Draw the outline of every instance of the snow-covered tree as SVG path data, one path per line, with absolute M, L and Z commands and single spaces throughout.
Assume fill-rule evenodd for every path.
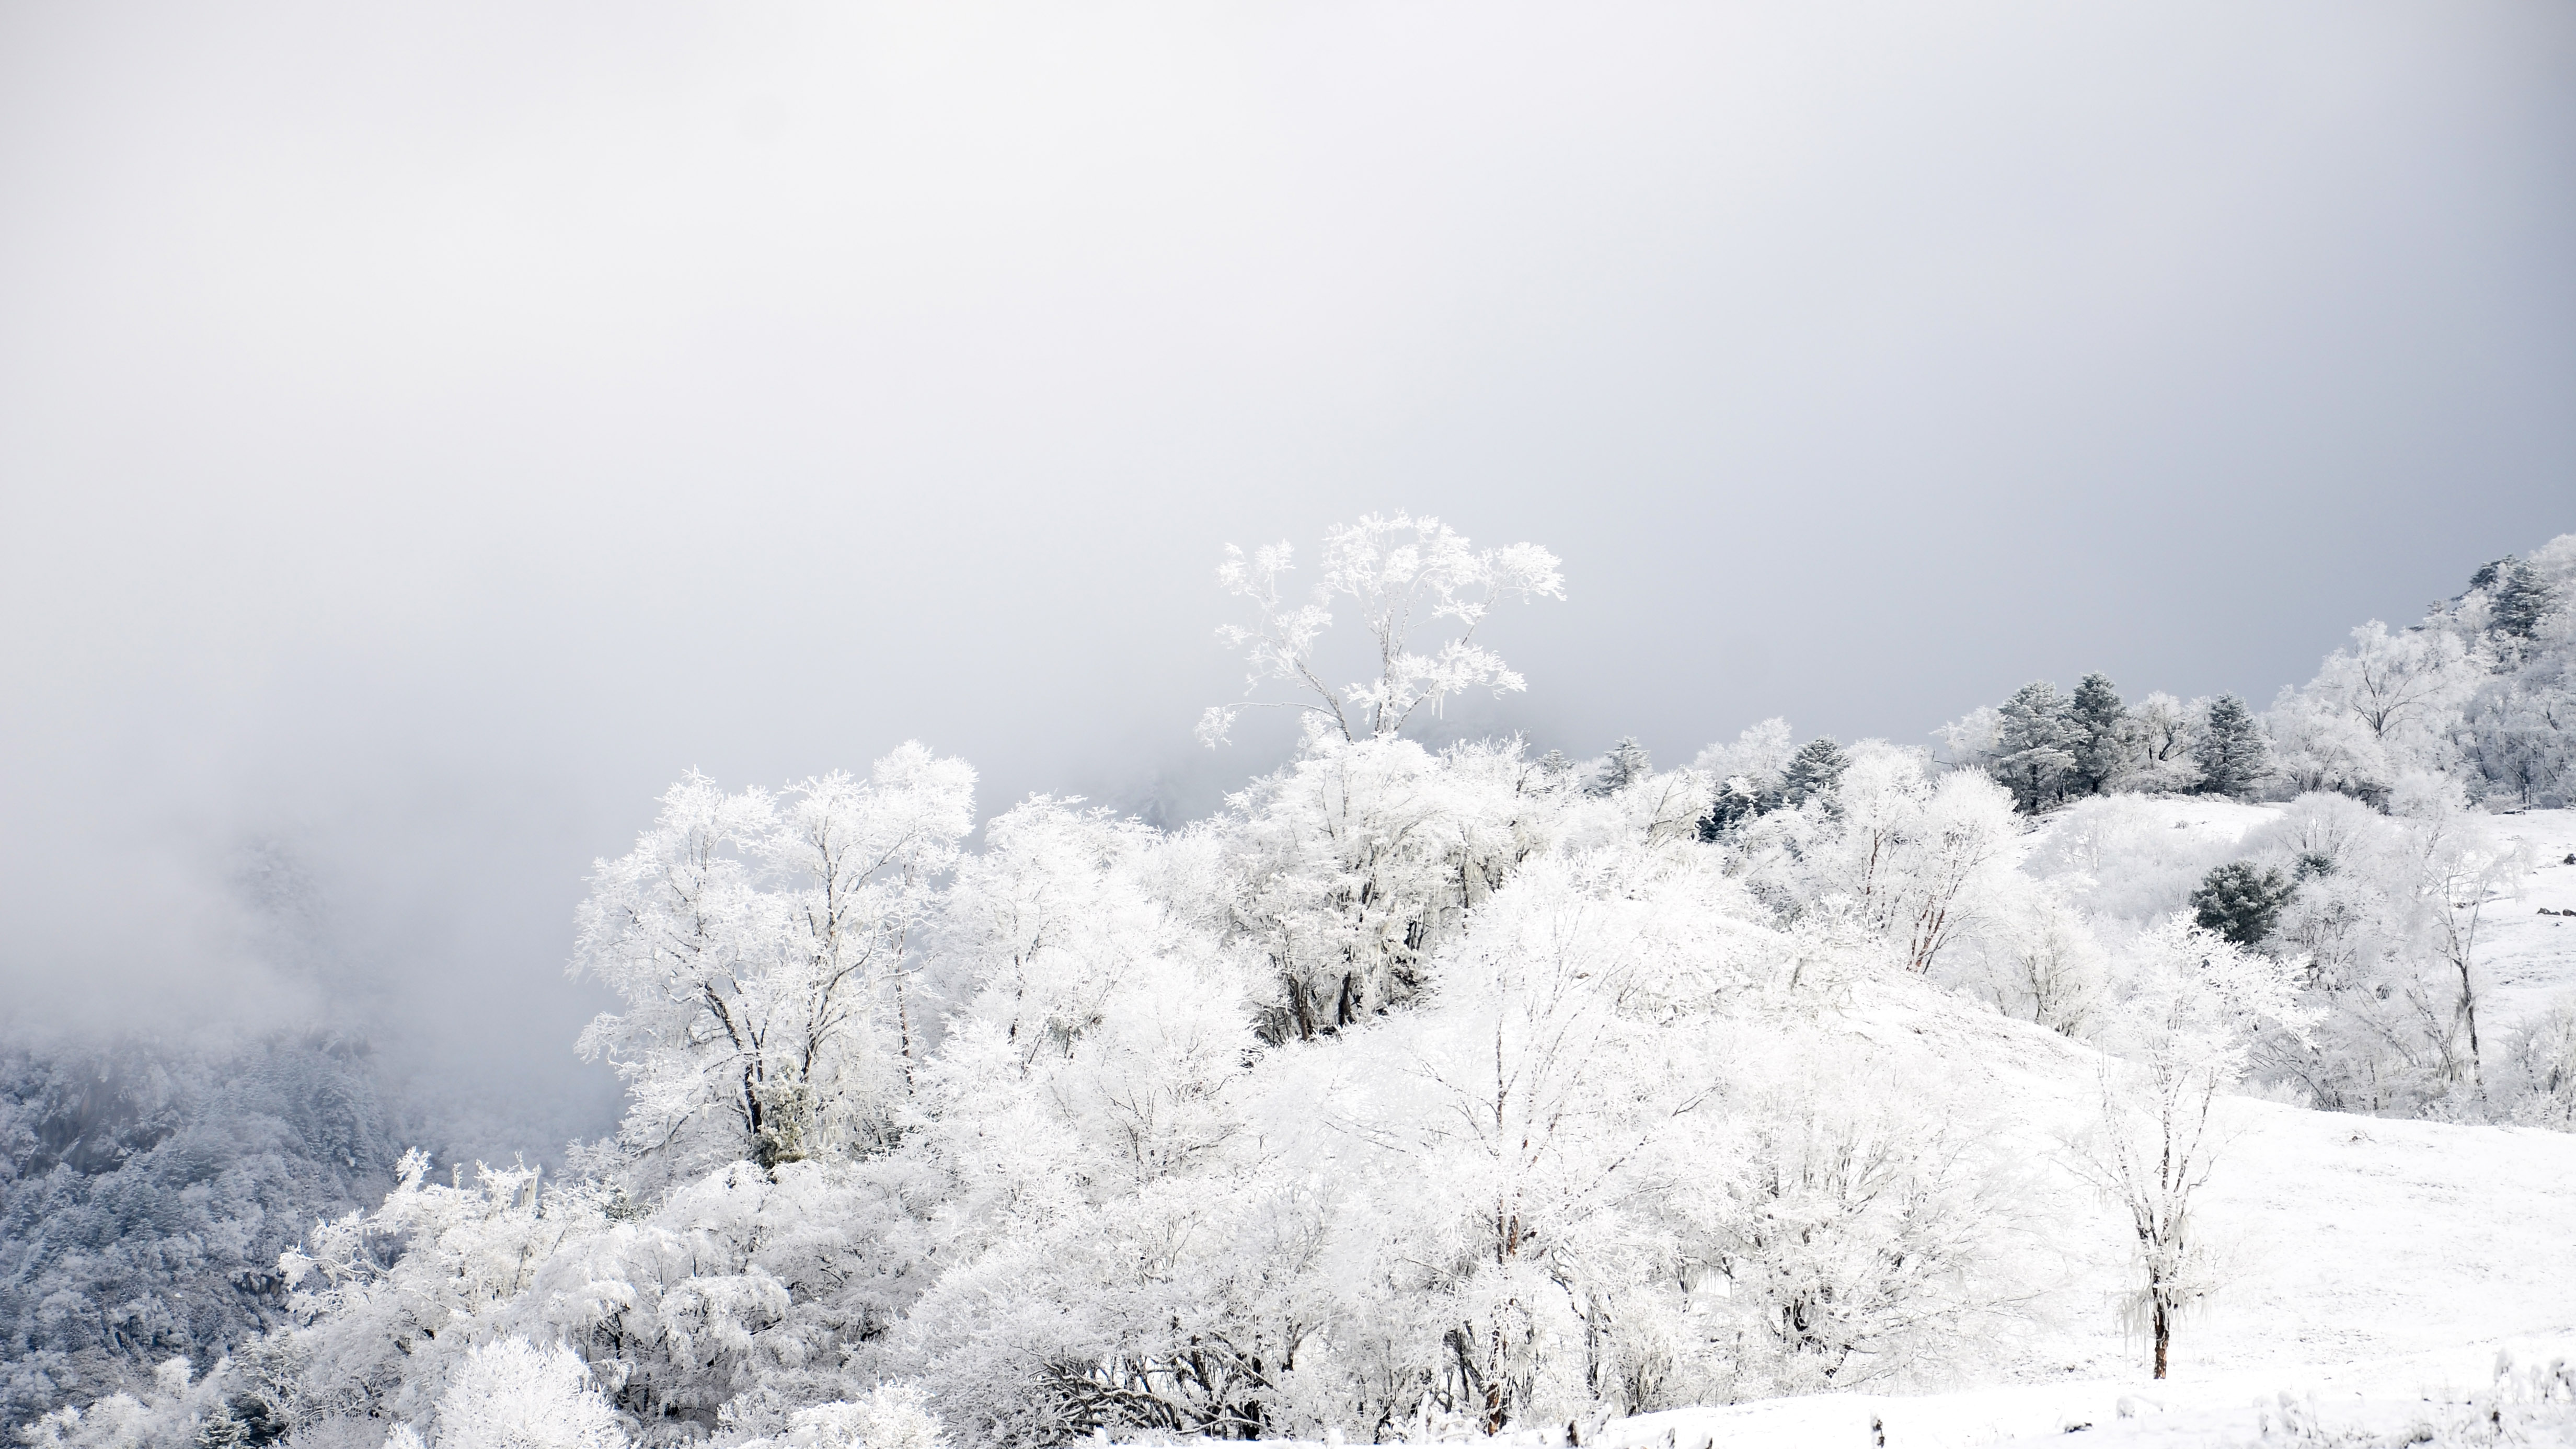
M 2004 848 L 2017 833 L 2011 796 L 1981 773 L 1955 772 L 1932 779 L 1922 753 L 1865 741 L 1854 748 L 1839 789 L 1840 816 L 1826 835 L 1807 848 L 1813 864 L 1812 887 L 1817 896 L 1839 895 L 1851 900 L 1865 929 L 1884 943 L 1906 970 L 1918 975 L 1930 971 L 1945 949 L 1965 932 L 2004 871 Z
M 2449 1020 L 2430 1034 L 2445 1052 L 2444 1079 L 2469 1091 L 2483 1116 L 2487 1088 L 2477 1012 L 2485 991 L 2477 949 L 2488 904 L 2498 896 L 2516 893 L 2527 863 L 2521 849 L 2497 840 L 2482 820 L 2461 808 L 2446 785 L 2400 803 L 2409 818 L 2416 897 L 2425 927 L 2424 939 L 2448 980 Z
M 515 1335 L 477 1346 L 464 1356 L 439 1403 L 435 1449 L 619 1449 L 628 1442 L 612 1409 L 591 1385 L 586 1364 L 561 1347 L 538 1347 Z
M 1511 743 L 1463 746 L 1436 754 L 1407 739 L 1343 740 L 1328 731 L 1311 731 L 1296 761 L 1232 797 L 1217 827 L 1232 877 L 1230 938 L 1267 960 L 1278 987 L 1262 1030 L 1273 1039 L 1304 1039 L 1339 1031 L 1409 999 L 1425 986 L 1428 956 L 1548 834 L 1547 822 L 1567 807 L 1567 797 Z
M 2285 692 L 2268 719 L 2279 740 L 2276 765 L 2299 791 L 2336 790 L 2379 802 L 2406 773 L 2449 769 L 2457 762 L 2456 726 L 2460 710 L 2488 672 L 2456 632 L 2417 628 L 2393 633 L 2375 619 L 2353 630 L 2351 645 L 2330 655 L 2305 689 Z
M 1979 983 L 2004 1014 L 2029 1020 L 2068 1036 L 2084 1036 L 2090 1033 L 2108 983 L 2108 954 L 2084 913 L 2054 888 L 2038 885 L 2002 893 L 1975 936 Z
M 1622 736 L 1606 755 L 1590 787 L 1593 793 L 1601 795 L 1616 794 L 1653 774 L 1649 752 L 1632 736 Z
M 2062 799 L 2078 764 L 2078 748 L 2085 743 L 2067 701 L 2049 681 L 2035 681 L 2022 687 L 1998 709 L 1998 730 L 1988 771 L 2011 791 L 2017 808 L 2032 814 Z
M 2268 747 L 2255 716 L 2239 697 L 2227 693 L 2208 701 L 2201 712 L 2191 755 L 2200 772 L 2200 789 L 2212 793 L 2240 797 L 2252 792 L 2268 767 Z
M 1849 761 L 1838 742 L 1829 737 L 1818 737 L 1801 746 L 1781 772 L 1780 797 L 1782 803 L 1795 807 L 1813 800 L 1828 800 L 1834 795 Z
M 2180 1316 L 2221 1285 L 2207 1236 L 2195 1228 L 2190 1211 L 2226 1145 L 2212 1113 L 2218 1095 L 2241 1079 L 2258 1025 L 2305 1026 L 2291 965 L 2241 950 L 2176 916 L 2142 936 L 2128 953 L 2106 1041 L 2118 1055 L 2103 1062 L 2101 1116 L 2093 1133 L 2081 1142 L 2076 1165 L 2127 1217 L 2138 1275 L 2126 1306 L 2130 1324 L 2149 1345 L 2154 1378 L 2166 1377 L 2172 1335 Z
M 1293 549 L 1284 541 L 1249 554 L 1230 545 L 1218 577 L 1227 591 L 1252 606 L 1253 623 L 1223 627 L 1219 637 L 1247 655 L 1247 696 L 1274 682 L 1287 685 L 1294 698 L 1255 703 L 1290 708 L 1327 722 L 1347 742 L 1395 736 L 1426 706 L 1434 716 L 1449 696 L 1480 686 L 1498 695 L 1525 689 L 1525 680 L 1474 637 L 1493 606 L 1501 601 L 1564 597 L 1558 558 L 1529 542 L 1480 552 L 1438 519 L 1396 512 L 1328 530 L 1321 551 L 1321 574 L 1304 604 L 1290 603 L 1285 576 L 1293 569 Z M 1358 614 L 1376 653 L 1372 674 L 1345 686 L 1326 682 L 1332 667 L 1316 654 L 1337 606 Z M 1210 747 L 1222 742 L 1244 705 L 1209 707 L 1198 733 Z M 1426 631 L 1442 636 L 1435 641 L 1417 638 Z
M 2189 897 L 2197 926 L 2216 933 L 2235 945 L 2249 948 L 2259 945 L 2275 928 L 2282 908 L 2295 893 L 2296 884 L 2278 868 L 2262 869 L 2247 861 L 2234 861 L 2212 869 Z
M 2069 704 L 2070 747 L 2074 756 L 2070 784 L 2075 794 L 2101 794 L 2110 791 L 2130 773 L 2132 766 L 2133 724 L 2112 680 L 2097 672 L 2087 674 L 2079 683 Z
M 665 793 L 659 818 L 626 857 L 599 862 L 583 909 L 573 973 L 602 981 L 624 1000 L 625 1010 L 601 1015 L 582 1036 L 583 1054 L 611 1061 L 629 1086 L 630 1108 L 620 1135 L 625 1148 L 666 1176 L 749 1157 L 766 1165 L 881 1143 L 925 1047 L 911 998 L 912 938 L 972 821 L 972 768 L 910 743 L 878 762 L 866 781 L 835 772 L 774 796 L 757 789 L 731 795 L 694 773 Z
M 2190 707 L 2169 693 L 2150 693 L 2130 714 L 2135 773 L 2128 782 L 2129 788 L 2151 793 L 2179 793 L 2197 789 L 2203 776 L 2192 751 L 2192 727 Z

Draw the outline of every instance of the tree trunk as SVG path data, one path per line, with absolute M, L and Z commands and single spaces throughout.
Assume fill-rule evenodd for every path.
M 2153 1377 L 2158 1381 L 2167 1377 L 2170 1324 L 2167 1308 L 2160 1302 L 2154 1306 L 2152 1326 L 2153 1346 Z
M 2473 1084 L 2480 1096 L 2484 1095 L 2483 1073 L 2476 1017 L 2476 998 L 2467 954 L 2463 952 L 2457 961 L 2461 982 L 2461 1010 L 2464 1017 L 2471 1059 Z

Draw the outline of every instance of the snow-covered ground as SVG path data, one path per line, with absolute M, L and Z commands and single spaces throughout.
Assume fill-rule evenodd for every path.
M 2496 833 L 2528 847 L 2534 864 L 2522 880 L 2520 897 L 2495 901 L 2484 918 L 2478 959 L 2487 972 L 2500 1020 L 2520 1022 L 2576 986 L 2576 920 L 2576 865 L 2566 862 L 2576 851 L 2576 810 L 2536 810 L 2494 818 Z
M 1923 1396 L 1842 1395 L 1670 1412 L 1605 1426 L 1585 1442 L 1607 1449 L 1918 1447 L 2053 1443 L 2183 1446 L 2335 1442 L 2334 1431 L 2364 1431 L 2390 1445 L 2467 1420 L 2474 1396 L 2492 1395 L 2499 1351 L 2528 1368 L 2576 1358 L 2576 1136 L 2516 1127 L 2467 1127 L 2321 1113 L 2252 1099 L 2221 1104 L 2234 1139 L 2196 1212 L 2235 1268 L 2226 1291 L 2176 1334 L 2171 1378 L 2151 1382 L 2109 1307 L 2130 1271 L 2109 1212 L 2060 1181 L 2058 1238 L 2100 1247 L 2071 1254 L 2007 1372 L 2017 1382 Z M 2514 1024 L 2576 986 L 2576 913 L 2576 840 L 2576 810 L 2497 816 L 2494 829 L 2531 847 L 2534 864 L 2517 897 L 2493 902 L 2481 952 L 2502 1024 Z M 1988 1089 L 2025 1106 L 2027 1129 L 2017 1145 L 2048 1178 L 2059 1135 L 2084 1112 L 2091 1060 L 2082 1048 L 2022 1023 L 1960 1017 L 1928 1025 L 1918 1017 L 1860 1028 L 1882 1044 L 1909 1037 L 1953 1065 L 1982 1062 Z M 2152 802 L 2160 827 L 2174 830 L 2174 857 L 2221 860 L 2244 834 L 2278 815 L 2278 807 L 2182 799 Z M 2540 1427 L 2515 1443 L 2576 1444 L 2576 1412 L 2542 1408 Z M 2287 1425 L 2301 1415 L 2329 1436 L 2302 1440 Z M 2009 1037 L 2008 1042 L 1938 1041 L 1946 1034 Z M 2047 846 L 2046 826 L 2024 848 Z
M 2057 1245 L 2072 1245 L 2026 1339 L 1997 1363 L 2010 1382 L 1922 1396 L 1834 1395 L 1657 1414 L 1603 1426 L 1583 1442 L 1606 1449 L 1824 1449 L 1885 1444 L 1893 1449 L 2036 1443 L 2154 1446 L 2401 1442 L 2487 1412 L 2500 1351 L 2525 1368 L 2576 1359 L 2576 1136 L 2518 1127 L 2471 1127 L 2326 1114 L 2249 1098 L 2221 1104 L 2233 1140 L 2196 1212 L 2234 1267 L 2227 1290 L 2177 1332 L 2170 1379 L 2153 1383 L 2110 1308 L 2129 1271 L 2119 1222 L 2054 1165 L 2063 1135 L 2088 1108 L 2093 1060 L 2085 1049 L 2027 1024 L 1965 1014 L 1932 1020 L 1894 1009 L 1877 1020 L 1863 1007 L 1858 1031 L 1884 1049 L 1918 1049 L 1977 1075 L 1997 1099 L 2021 1103 L 2024 1128 L 2013 1145 L 2056 1190 L 2048 1202 Z M 2480 958 L 2507 1026 L 2576 986 L 2576 913 L 2576 889 L 2576 811 L 2533 811 L 2494 819 L 2498 834 L 2526 842 L 2535 860 L 2518 896 L 2494 901 Z M 2182 799 L 2151 802 L 2181 859 L 2223 860 L 2247 832 L 2279 815 L 2275 807 Z M 2576 1411 L 2542 1407 L 2538 1428 L 2503 1442 L 2576 1445 Z M 2289 1426 L 2302 1417 L 2325 1435 L 2302 1439 Z M 1562 1428 L 1531 1440 L 1564 1442 Z M 2047 845 L 2046 826 L 2024 848 Z
M 2112 1319 L 2111 1298 L 2128 1284 L 2118 1221 L 2066 1180 L 2055 1184 L 2054 1275 L 2027 1340 L 2008 1356 L 2011 1383 L 1926 1395 L 1832 1395 L 1666 1412 L 1587 1428 L 1580 1441 L 1597 1449 L 1940 1449 L 2040 1443 L 2207 1449 L 2225 1445 L 2347 1442 L 2286 1437 L 2283 1406 L 2329 1429 L 2365 1428 L 2390 1445 L 2470 1414 L 2474 1397 L 2491 1391 L 2500 1350 L 2524 1366 L 2576 1359 L 2576 1136 L 2529 1129 L 2364 1119 L 2238 1098 L 2221 1104 L 2234 1139 L 2198 1208 L 2202 1229 L 2225 1245 L 2234 1273 L 2215 1304 L 2176 1333 L 2171 1378 L 2157 1384 Z M 2026 1105 L 2029 1130 L 2016 1145 L 2050 1178 L 2055 1137 L 2077 1116 L 2091 1076 L 2085 1051 L 2035 1027 L 1991 1017 L 1869 1021 L 1865 1007 L 1860 1034 L 1892 1051 L 1985 1054 L 2009 1038 L 1986 1085 Z M 1565 1444 L 1562 1425 L 1503 1438 L 1522 1449 Z M 2509 1443 L 2576 1444 L 2576 1413 L 2556 1429 Z
M 2510 1029 L 2576 989 L 2576 862 L 2576 810 L 2533 810 L 2489 817 L 2487 824 L 2499 839 L 2525 845 L 2531 865 L 2515 891 L 2491 900 L 2482 918 L 2477 956 L 2490 995 L 2481 1015 L 2496 1029 Z M 2251 831 L 2281 816 L 2281 806 L 2191 797 L 2127 797 L 2122 806 L 2154 821 L 2171 844 L 2144 863 L 2190 877 L 2231 857 L 2236 844 Z M 2081 862 L 2067 860 L 2060 816 L 2053 816 L 2017 843 L 2025 867 L 2054 873 Z M 2123 849 L 2135 860 L 2138 843 L 2131 841 Z M 2104 882 L 2104 888 L 2117 891 L 2121 882 Z

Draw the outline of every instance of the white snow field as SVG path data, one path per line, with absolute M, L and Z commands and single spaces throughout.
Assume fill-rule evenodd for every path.
M 2402 1435 L 2490 1386 L 2500 1349 L 2524 1363 L 2576 1358 L 2576 1136 L 2518 1127 L 2465 1127 L 2330 1114 L 2240 1097 L 2220 1104 L 2232 1140 L 2194 1216 L 2232 1264 L 2228 1284 L 2210 1308 L 2178 1329 L 2170 1379 L 2155 1384 L 2113 1318 L 2112 1298 L 2129 1284 L 2120 1224 L 2058 1165 L 2060 1137 L 2089 1107 L 2093 1068 L 2089 1050 L 2025 1023 L 1949 1012 L 1860 1028 L 1891 1049 L 1906 1037 L 1950 1063 L 1992 1062 L 1989 1090 L 2024 1107 L 2018 1143 L 2039 1177 L 2050 1242 L 2034 1239 L 2033 1282 L 2048 1285 L 2027 1338 L 1998 1358 L 2005 1385 L 1927 1396 L 1838 1395 L 1640 1416 L 1585 1439 L 1609 1449 L 1652 1449 L 1669 1429 L 1678 1446 L 1968 1446 L 2062 1437 L 2080 1423 L 2090 1442 L 2201 1446 L 2255 1442 L 2266 1413 L 2278 1426 L 2281 1394 L 2313 1398 L 2320 1418 Z M 2561 1435 L 2528 1442 L 2576 1444 L 2576 1412 Z M 2054 1276 L 2044 1257 L 2064 1254 Z
M 2486 968 L 2501 1019 L 2517 1023 L 2576 985 L 2576 866 L 2566 860 L 2576 853 L 2576 810 L 2534 810 L 2495 818 L 2493 825 L 2498 835 L 2521 842 L 2530 850 L 2534 865 L 2523 878 L 2520 898 L 2500 900 L 2490 910 L 2477 959 Z

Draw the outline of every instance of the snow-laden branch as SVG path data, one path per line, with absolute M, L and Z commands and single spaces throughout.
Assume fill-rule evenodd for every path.
M 1530 542 L 1477 553 L 1466 539 L 1433 517 L 1414 518 L 1400 511 L 1327 530 L 1318 580 L 1303 602 L 1292 601 L 1285 576 L 1293 570 L 1294 549 L 1285 541 L 1247 553 L 1230 544 L 1217 576 L 1228 592 L 1250 604 L 1253 621 L 1220 627 L 1219 638 L 1245 654 L 1247 698 L 1273 682 L 1288 685 L 1291 699 L 1249 701 L 1250 706 L 1293 709 L 1327 723 L 1346 740 L 1394 736 L 1426 705 L 1435 716 L 1450 696 L 1481 686 L 1498 695 L 1526 689 L 1525 679 L 1474 637 L 1494 605 L 1508 600 L 1565 597 L 1558 557 Z M 1315 654 L 1338 605 L 1358 615 L 1375 646 L 1376 674 L 1338 687 L 1328 682 Z M 1202 716 L 1197 735 L 1212 748 L 1224 740 L 1246 703 L 1210 707 Z

